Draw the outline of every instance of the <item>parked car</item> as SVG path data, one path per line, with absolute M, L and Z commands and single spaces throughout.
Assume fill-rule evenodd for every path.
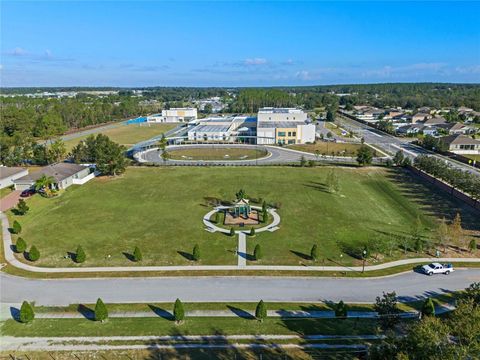
M 25 198 L 30 197 L 35 194 L 35 190 L 31 189 L 27 189 L 23 191 L 22 191 L 20 195 L 21 197 Z
M 443 274 L 447 275 L 454 271 L 453 265 L 451 264 L 432 263 L 427 265 L 422 266 L 422 271 L 426 274 L 430 276 L 434 274 Z

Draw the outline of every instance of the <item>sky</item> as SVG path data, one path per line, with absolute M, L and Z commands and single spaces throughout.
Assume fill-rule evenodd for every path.
M 153 86 L 270 86 L 402 82 L 457 82 L 480 83 L 480 2 L 399 2 L 385 1 L 363 2 L 359 1 L 315 2 L 254 2 L 238 1 L 234 2 L 82 1 L 0 1 L 1 31 L 0 85 L 4 87 L 31 86 L 117 86 L 130 87 Z

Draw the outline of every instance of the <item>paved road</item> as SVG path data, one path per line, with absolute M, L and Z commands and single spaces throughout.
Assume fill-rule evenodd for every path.
M 406 155 L 413 159 L 420 154 L 429 155 L 448 162 L 451 166 L 474 174 L 480 177 L 480 170 L 474 168 L 455 160 L 439 155 L 411 143 L 412 139 L 404 138 L 400 138 L 390 135 L 359 122 L 343 116 L 337 116 L 337 120 L 346 130 L 355 132 L 358 137 L 363 137 L 367 143 L 374 145 L 389 153 L 393 154 L 402 149 Z
M 480 268 L 467 270 L 460 269 L 448 276 L 440 275 L 429 277 L 415 272 L 411 272 L 389 277 L 364 279 L 340 278 L 270 277 L 184 277 L 138 278 L 76 279 L 54 279 L 46 280 L 22 278 L 0 273 L 0 302 L 17 304 L 24 300 L 34 301 L 38 305 L 64 305 L 72 303 L 94 303 L 99 296 L 108 303 L 137 302 L 173 302 L 177 297 L 186 302 L 254 302 L 260 299 L 267 301 L 302 302 L 333 301 L 343 300 L 349 302 L 374 302 L 377 295 L 381 295 L 383 291 L 395 291 L 401 300 L 405 301 L 440 293 L 463 289 L 475 281 L 480 281 Z

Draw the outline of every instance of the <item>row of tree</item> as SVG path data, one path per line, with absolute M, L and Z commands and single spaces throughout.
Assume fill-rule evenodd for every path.
M 437 178 L 441 179 L 449 184 L 453 187 L 471 195 L 475 199 L 480 199 L 480 178 L 470 172 L 461 170 L 453 167 L 444 161 L 427 155 L 420 155 L 414 159 L 414 166 L 419 169 Z

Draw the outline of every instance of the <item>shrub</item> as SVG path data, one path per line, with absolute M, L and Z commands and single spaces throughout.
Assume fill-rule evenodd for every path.
M 217 211 L 214 216 L 214 222 L 218 224 L 220 220 L 220 213 Z
M 199 246 L 200 245 L 196 244 L 195 245 L 192 252 L 194 262 L 195 261 L 199 261 L 200 259 L 200 251 Z
M 178 323 L 183 321 L 185 317 L 185 313 L 183 303 L 177 298 L 174 305 L 174 312 L 173 310 L 175 322 Z
M 256 307 L 255 314 L 256 319 L 262 322 L 263 322 L 263 320 L 267 318 L 267 309 L 265 303 L 264 304 L 263 300 L 260 300 Z
M 250 236 L 255 236 L 255 229 L 252 227 L 250 231 Z
M 37 249 L 35 245 L 32 245 L 28 253 L 28 259 L 31 261 L 37 261 L 40 257 L 40 253 L 38 249 Z
M 29 207 L 26 203 L 24 199 L 20 199 L 18 202 L 17 207 L 17 213 L 20 215 L 24 215 L 29 211 Z
M 16 242 L 15 247 L 15 252 L 19 253 L 23 253 L 26 250 L 27 246 L 27 245 L 24 239 L 20 237 L 19 237 Z
M 421 311 L 422 315 L 427 316 L 435 316 L 435 309 L 434 304 L 431 298 L 427 298 L 423 303 Z
M 233 227 L 230 228 L 230 233 L 229 234 L 230 236 L 234 236 L 235 235 L 235 231 Z
M 376 296 L 376 302 L 374 306 L 375 311 L 377 311 L 380 316 L 380 320 L 381 326 L 385 329 L 393 328 L 399 320 L 399 310 L 397 306 L 397 297 L 395 292 L 389 293 L 384 292 L 382 298 Z
M 335 316 L 338 317 L 344 318 L 347 317 L 347 313 L 348 309 L 344 302 L 342 300 L 337 304 L 335 306 Z
M 34 310 L 32 306 L 29 302 L 25 301 L 23 301 L 23 302 L 20 309 L 19 320 L 22 323 L 28 323 L 32 321 L 33 321 L 34 317 L 35 317 Z
M 142 260 L 143 258 L 140 248 L 137 246 L 135 246 L 133 253 L 133 261 L 137 262 Z
M 260 244 L 257 244 L 254 249 L 254 259 L 256 260 L 260 260 L 262 257 L 263 256 L 262 251 Z
M 316 261 L 318 258 L 318 248 L 316 244 L 314 244 L 311 249 L 310 256 L 312 260 Z
M 17 220 L 14 220 L 14 221 L 12 225 L 12 233 L 16 234 L 20 234 L 22 230 L 22 228 L 20 224 Z
M 86 255 L 82 247 L 79 245 L 77 248 L 75 256 L 75 262 L 78 263 L 83 263 L 86 259 Z
M 262 211 L 262 222 L 264 223 L 268 222 L 268 213 L 267 209 L 266 209 Z
M 102 300 L 101 298 L 98 298 L 95 306 L 94 313 L 94 320 L 103 322 L 104 321 L 108 318 L 108 311 L 106 306 Z
M 477 248 L 477 243 L 476 239 L 471 239 L 468 245 L 468 247 L 470 251 L 470 252 L 474 252 Z

